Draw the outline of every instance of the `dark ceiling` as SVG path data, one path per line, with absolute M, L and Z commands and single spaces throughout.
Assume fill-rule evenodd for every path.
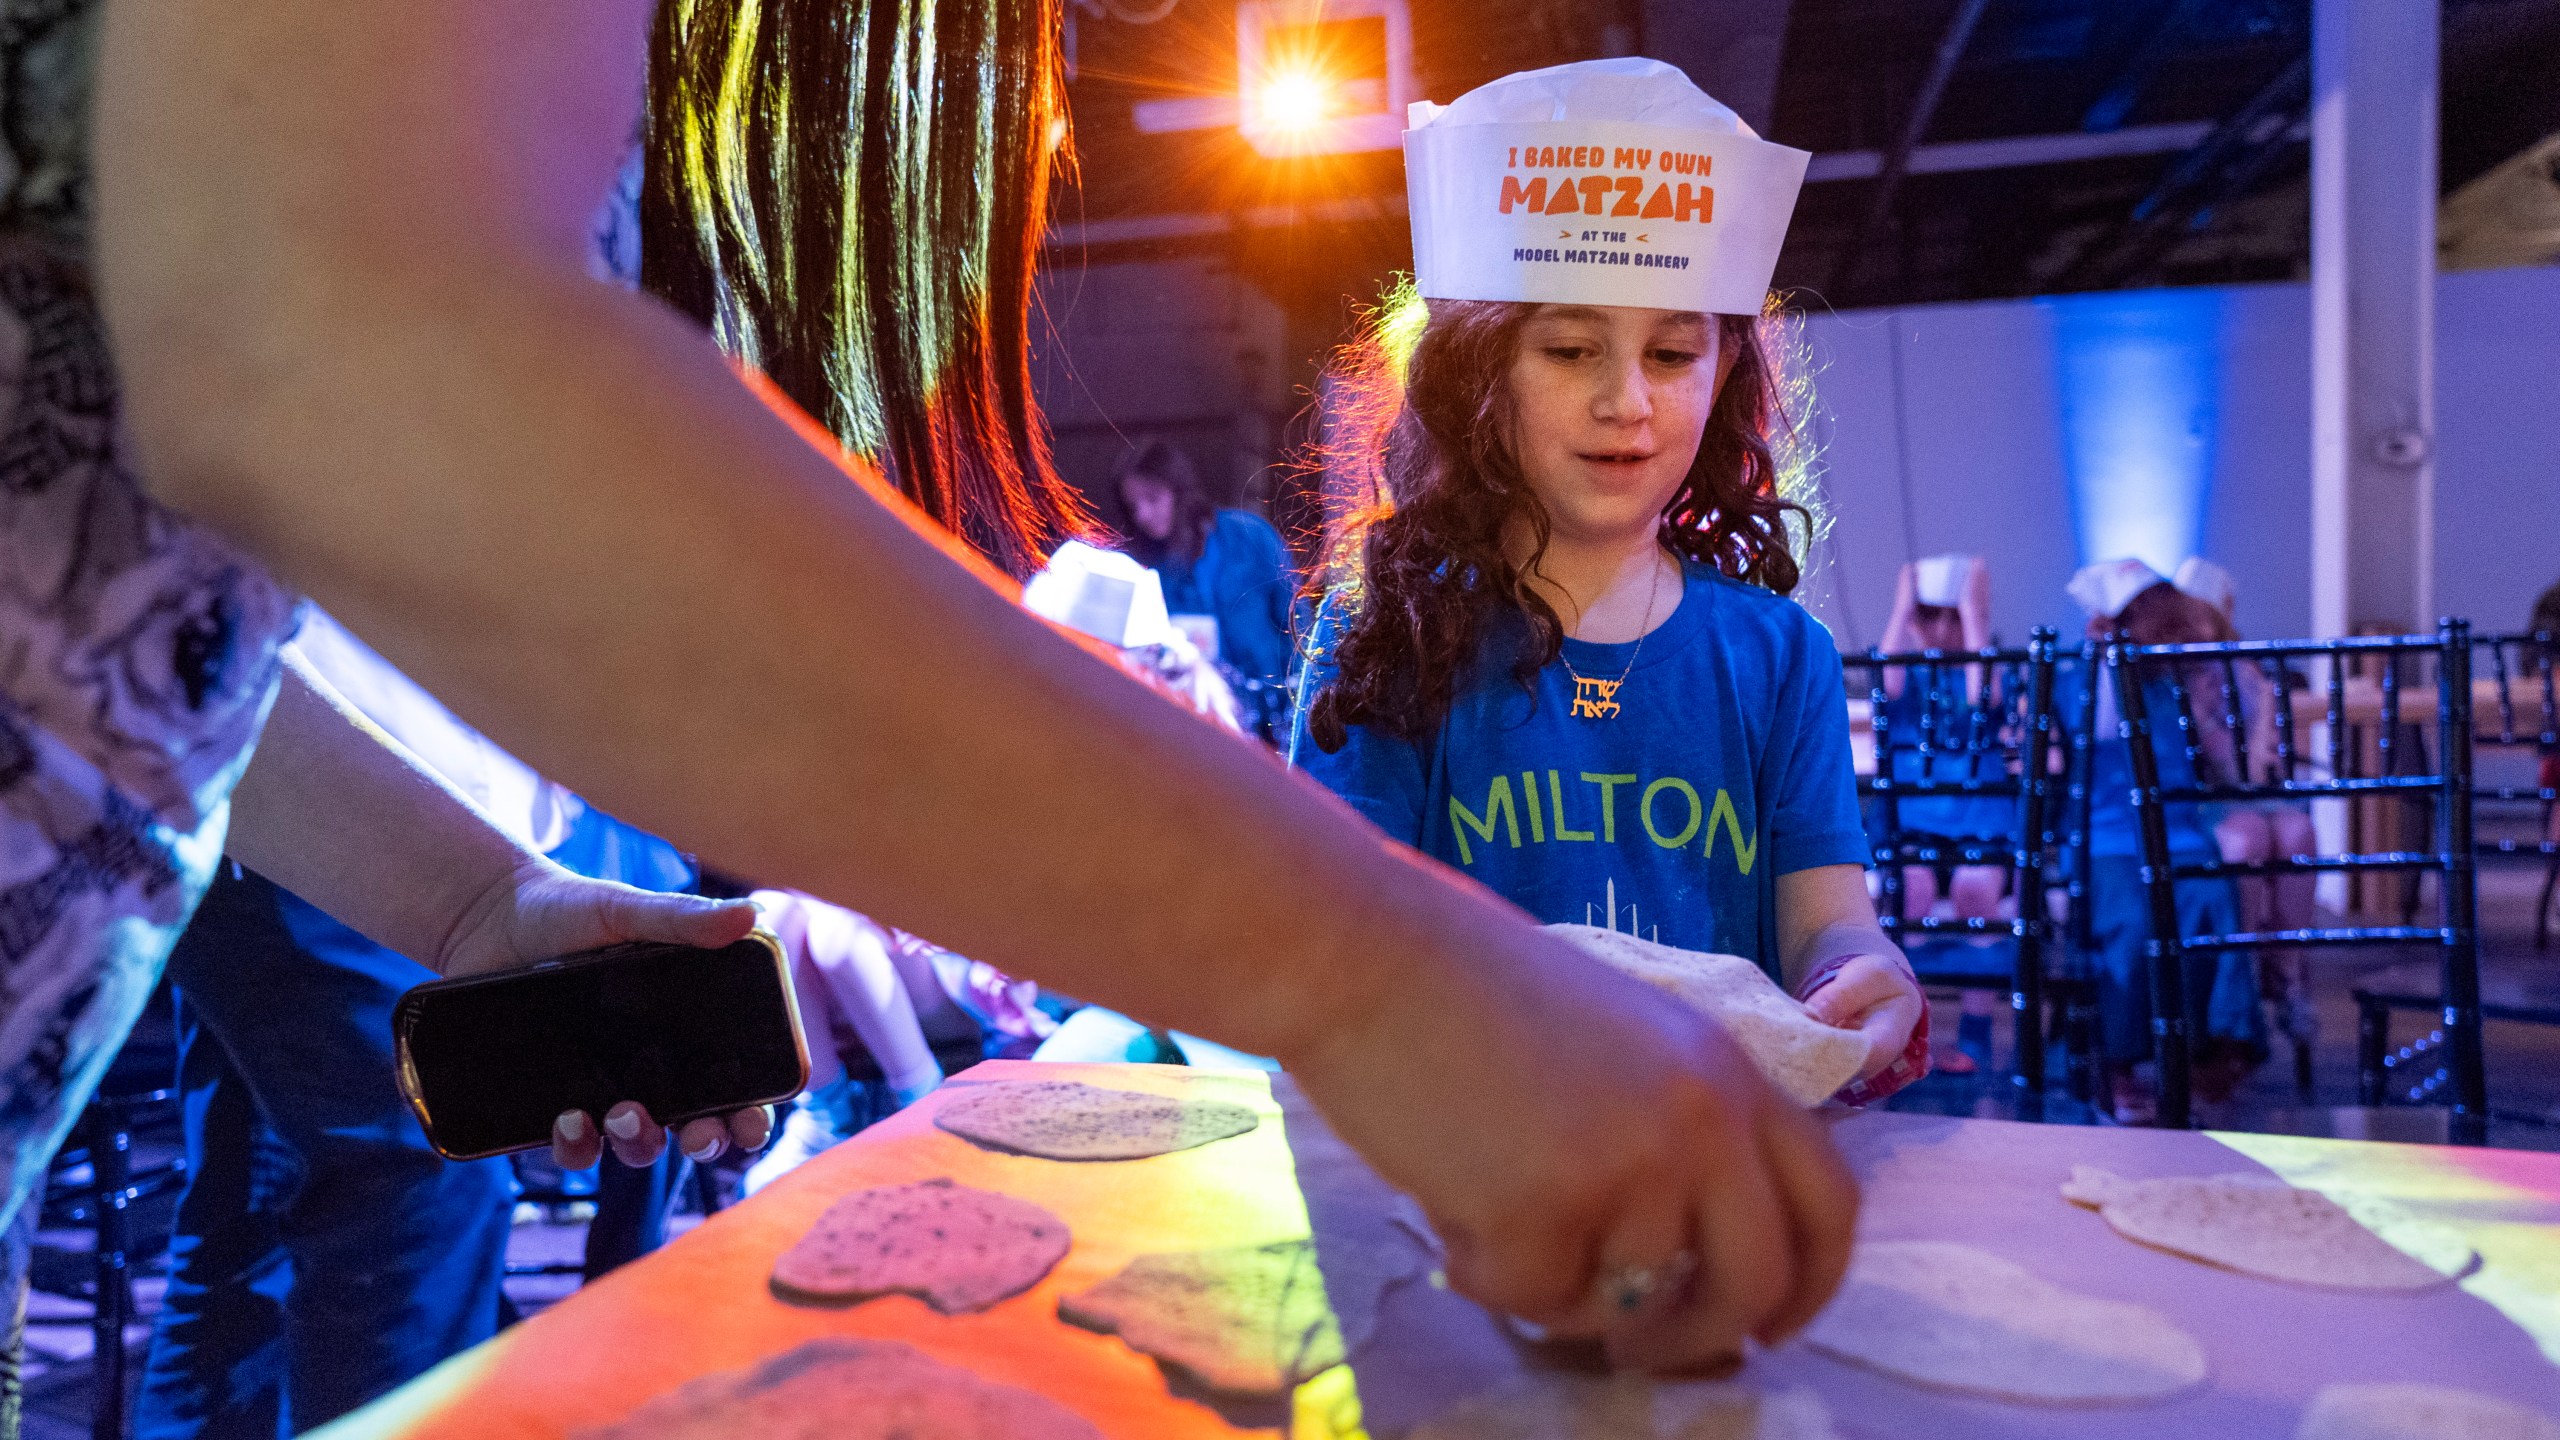
M 1777 278 L 1810 304 L 1879 305 L 2126 287 L 2299 278 L 2308 266 L 2308 0 L 1412 0 L 1416 76 L 1424 95 L 1442 100 L 1512 70 L 1635 50 L 1690 63 L 1680 48 L 1711 42 L 1717 14 L 1786 17 L 1764 133 L 1817 155 Z M 1223 248 L 1289 303 L 1376 290 L 1376 276 L 1405 263 L 1400 157 L 1393 153 L 1281 163 L 1259 157 L 1228 128 L 1142 134 L 1132 120 L 1140 102 L 1234 91 L 1234 0 L 1075 0 L 1077 73 L 1071 87 L 1084 184 L 1061 202 L 1061 251 L 1097 260 Z M 2447 192 L 2560 127 L 2560 0 L 2446 0 L 2443 31 L 2442 182 Z M 1890 184 L 1883 174 L 1936 75 L 1941 79 L 1908 174 Z

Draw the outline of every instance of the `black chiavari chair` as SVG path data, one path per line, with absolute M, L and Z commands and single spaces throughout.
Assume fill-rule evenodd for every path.
M 2057 725 L 2054 713 L 2055 640 L 2052 631 L 2037 629 L 2025 648 L 1847 656 L 1853 694 L 1863 690 L 1869 701 L 1875 761 L 1858 780 L 1881 884 L 1880 924 L 1911 957 L 1924 985 L 2005 992 L 2016 1023 L 2015 1074 L 2023 1113 L 2040 1118 L 2045 1086 L 2047 960 L 2053 928 L 2046 901 Z M 1905 868 L 1997 867 L 2012 903 L 1992 918 L 1909 914 Z M 1989 937 L 2005 940 L 2003 947 L 1978 944 Z
M 2162 1125 L 2191 1124 L 2188 953 L 2297 947 L 2425 946 L 2435 951 L 2440 1031 L 2431 1048 L 2445 1056 L 2436 1078 L 2405 1099 L 2450 1096 L 2450 1137 L 2458 1143 L 2484 1144 L 2488 1111 L 2482 1037 L 2469 738 L 2472 732 L 2471 642 L 2466 623 L 2447 620 L 2437 634 L 2314 642 L 2111 647 L 2108 658 L 2133 769 L 2153 935 L 2148 948 Z M 2177 894 L 2181 884 L 2224 884 L 2243 878 L 2323 873 L 2436 875 L 2437 924 L 2323 926 L 2186 936 L 2178 923 Z M 2371 809 L 2356 825 L 2371 837 L 2335 856 L 2295 855 L 2248 863 L 2178 860 L 2171 847 L 2169 806 L 2339 799 Z M 2325 775 L 2296 741 L 2296 660 L 2311 668 L 2324 692 Z M 2242 675 L 2260 676 L 2273 722 L 2272 779 L 2252 760 Z M 2432 687 L 2436 764 L 2408 741 L 2403 696 Z M 2176 786 L 2162 783 L 2161 745 L 2177 744 L 2192 779 Z M 2414 812 L 2425 815 L 2430 839 L 2420 848 L 2393 831 Z M 2193 701 L 2198 680 L 2210 680 L 2218 710 L 2200 721 Z M 2376 671 L 2357 683 L 2372 688 L 2350 695 L 2350 666 Z M 2155 716 L 2154 701 L 2164 691 L 2170 713 Z M 2369 725 L 2360 712 L 2368 698 L 2376 707 Z M 2371 735 L 2371 754 L 2350 732 Z
M 2560 828 L 2553 823 L 2560 812 L 2560 790 L 2546 768 L 2560 753 L 2560 635 L 2548 631 L 2481 638 L 2475 642 L 2474 680 L 2486 678 L 2494 684 L 2494 702 L 2489 715 L 2475 714 L 2475 747 L 2504 751 L 2541 769 L 2530 785 L 2474 785 L 2475 802 L 2528 809 L 2533 828 L 2529 839 L 2506 836 L 2479 839 L 2477 849 L 2484 858 L 2527 856 L 2539 861 L 2543 872 L 2533 913 L 2536 949 L 2549 944 L 2555 892 L 2560 892 Z

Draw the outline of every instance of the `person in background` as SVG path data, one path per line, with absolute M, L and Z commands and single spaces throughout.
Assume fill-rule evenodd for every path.
M 133 1422 L 137 1440 L 268 1440 L 317 1428 L 496 1332 L 513 1194 L 508 1160 L 449 1162 L 433 1152 L 394 1079 L 391 1012 L 403 992 L 437 977 L 422 965 L 374 943 L 287 890 L 235 863 L 224 866 L 168 961 L 176 999 L 187 1179 L 174 1216 L 169 1283 L 147 1354 Z M 690 890 L 694 871 L 674 847 L 615 822 L 489 743 L 327 615 L 312 609 L 291 648 L 334 692 L 516 840 L 572 872 L 659 893 Z M 591 1272 L 654 1248 L 663 1234 L 665 1201 L 685 1161 L 671 1150 L 646 1167 L 606 1166 L 588 1246 Z
M 1989 566 L 1980 556 L 1950 554 L 1904 563 L 1897 578 L 1895 605 L 1878 647 L 1887 654 L 1989 649 Z M 1885 674 L 1887 734 L 1894 737 L 1894 777 L 1904 780 L 1963 780 L 1971 762 L 1963 757 L 1933 754 L 1925 759 L 1917 749 L 1934 703 L 1941 713 L 1968 714 L 1979 674 L 1952 666 L 1937 674 L 1935 696 L 1910 683 L 1911 672 L 1895 670 Z M 1941 903 L 1941 870 L 1948 872 L 1943 896 L 1948 917 L 1968 920 L 1997 918 L 2002 910 L 2004 870 L 1988 865 L 1907 866 L 1903 872 L 1906 915 L 1929 916 Z M 1925 797 L 1896 803 L 1902 828 L 1941 837 L 1982 839 L 2014 835 L 2019 817 L 2013 804 L 1996 799 Z M 1935 1057 L 1934 1068 L 1953 1075 L 1972 1074 L 1989 1064 L 1999 997 L 1987 989 L 1963 989 L 1956 1047 Z
M 2111 678 L 2074 675 L 2068 684 L 2098 683 L 2097 722 L 2090 762 L 2091 915 L 2106 1091 L 2101 1100 L 2120 1123 L 2144 1125 L 2157 1117 L 2157 1098 L 2140 1073 L 2153 1052 L 2151 995 L 2146 947 L 2152 930 L 2128 742 L 2121 735 Z M 2254 966 L 2247 952 L 2187 952 L 2185 989 L 2195 1046 L 2194 1089 L 2199 1099 L 2223 1100 L 2266 1054 L 2265 1024 Z M 2211 643 L 2226 631 L 2220 612 L 2182 592 L 2140 560 L 2123 559 L 2086 566 L 2070 581 L 2069 592 L 2089 616 L 2088 633 L 2093 640 L 2144 645 Z M 2187 882 L 2176 887 L 2178 920 L 2184 934 L 2231 933 L 2239 929 L 2237 888 L 2227 882 Z M 2172 863 L 2200 863 L 2217 858 L 2216 815 L 2208 806 L 2177 805 L 2167 815 Z M 2207 767 L 2231 762 L 2219 720 L 2210 710 L 2219 689 L 2200 675 L 2188 686 L 2202 731 Z M 2197 781 L 2182 744 L 2155 738 L 2162 784 L 2182 787 Z M 2175 704 L 2165 678 L 2152 677 L 2154 713 L 2172 715 Z M 2077 695 L 2063 696 L 2061 713 L 2079 713 Z
M 506 1158 L 450 1163 L 433 1151 L 395 1086 L 391 1015 L 399 996 L 435 973 L 373 942 L 254 872 L 226 863 L 171 955 L 186 1168 L 169 1242 L 167 1289 L 151 1331 L 131 1427 L 136 1440 L 281 1440 L 349 1412 L 497 1332 L 513 1190 Z
M 2317 855 L 2318 842 L 2308 803 L 2279 800 L 2219 805 L 2214 830 L 2222 857 L 2233 864 L 2263 864 L 2281 857 Z M 2311 991 L 2308 953 L 2296 946 L 2259 951 L 2261 988 L 2298 1055 L 2306 1055 L 2317 1039 L 2318 1017 Z M 2244 928 L 2253 932 L 2311 927 L 2317 920 L 2315 877 L 2306 873 L 2238 880 Z M 2257 667 L 2245 664 L 2235 667 L 2250 762 L 2258 780 L 2284 779 L 2278 757 L 2274 686 Z M 2198 555 L 2181 562 L 2173 582 L 2179 591 L 2210 608 L 2221 621 L 2216 640 L 2231 642 L 2242 638 L 2235 625 L 2236 585 L 2228 570 Z
M 1800 577 L 1788 525 L 1802 516 L 1779 355 L 1784 323 L 1758 314 L 1770 271 L 1736 254 L 1715 274 L 1621 286 L 1550 277 L 1490 254 L 1458 267 L 1417 239 L 1417 286 L 1390 297 L 1368 343 L 1347 354 L 1338 385 L 1375 423 L 1351 443 L 1377 503 L 1355 519 L 1319 609 L 1290 739 L 1290 762 L 1341 795 L 1392 839 L 1452 864 L 1541 921 L 1622 927 L 1679 948 L 1746 956 L 1826 1022 L 1861 1032 L 1869 1052 L 1847 1098 L 1872 1101 L 1926 1073 L 1926 1007 L 1902 954 L 1878 927 L 1868 894 L 1841 665 L 1827 631 L 1788 596 Z M 1740 141 L 1740 121 L 1671 65 L 1626 59 L 1512 76 L 1470 93 L 1445 112 L 1452 130 L 1519 110 L 1595 120 L 1642 112 L 1675 117 L 1704 144 Z M 1738 199 L 1784 213 L 1793 191 Z
M 1278 700 L 1292 655 L 1290 615 L 1294 592 L 1280 535 L 1267 521 L 1244 510 L 1215 508 L 1188 456 L 1163 439 L 1149 439 L 1137 446 L 1119 465 L 1114 488 L 1127 520 L 1129 553 L 1161 577 L 1165 604 L 1174 621 L 1208 657 L 1236 677 L 1250 728 L 1268 739 L 1278 718 Z

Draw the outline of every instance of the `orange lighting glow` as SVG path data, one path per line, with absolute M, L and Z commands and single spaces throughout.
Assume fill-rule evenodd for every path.
M 1257 113 L 1263 126 L 1274 131 L 1301 132 L 1315 128 L 1331 117 L 1334 109 L 1334 88 L 1324 77 L 1309 71 L 1284 71 L 1265 78 L 1257 98 Z

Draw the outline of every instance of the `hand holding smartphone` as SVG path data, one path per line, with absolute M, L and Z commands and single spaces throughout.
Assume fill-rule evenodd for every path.
M 435 1149 L 449 1159 L 466 1160 L 545 1146 L 561 1113 L 577 1109 L 598 1120 L 616 1103 L 635 1101 L 670 1130 L 690 1119 L 787 1101 L 806 1085 L 809 1062 L 786 959 L 775 937 L 761 930 L 719 950 L 646 942 L 612 946 L 501 973 L 420 985 L 403 997 L 393 1014 L 400 1086 Z

